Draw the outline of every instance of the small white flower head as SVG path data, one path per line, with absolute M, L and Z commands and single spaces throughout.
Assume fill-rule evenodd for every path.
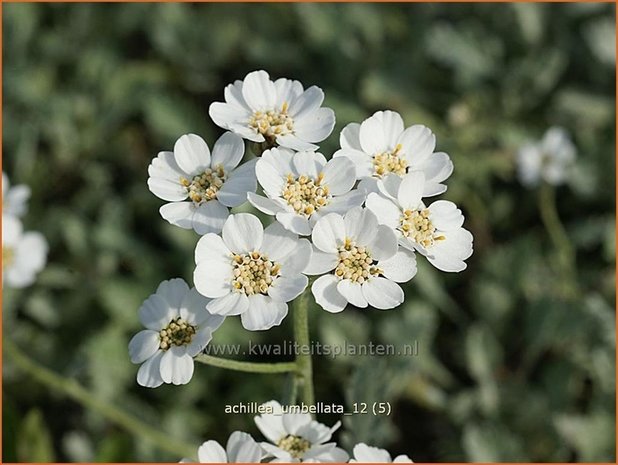
M 278 223 L 271 224 L 265 230 L 257 217 L 251 214 L 241 213 L 230 216 L 223 226 L 222 235 L 207 234 L 199 240 L 195 252 L 196 268 L 194 272 L 194 280 L 197 290 L 203 295 L 213 299 L 207 306 L 209 312 L 220 315 L 240 315 L 242 324 L 246 330 L 265 330 L 280 324 L 287 314 L 288 307 L 287 303 L 301 294 L 308 284 L 308 278 L 302 274 L 311 256 L 311 244 L 305 239 L 298 239 L 297 235 L 286 230 Z
M 517 154 L 518 174 L 522 184 L 531 187 L 537 186 L 542 181 L 552 185 L 561 185 L 567 180 L 576 158 L 576 149 L 565 129 L 558 127 L 551 127 L 545 134 L 542 140 L 536 143 L 528 143 L 522 147 Z
M 353 452 L 354 458 L 350 460 L 350 463 L 414 463 L 407 455 L 400 455 L 393 459 L 388 451 L 375 447 L 369 446 L 363 443 L 359 443 L 354 447 Z
M 309 413 L 284 413 L 281 405 L 275 401 L 271 401 L 264 405 L 270 405 L 272 413 L 264 414 L 255 417 L 255 422 L 260 431 L 270 442 L 263 442 L 262 446 L 267 453 L 275 457 L 274 462 L 290 463 L 305 462 L 347 462 L 349 456 L 344 450 L 338 447 L 335 442 L 330 442 L 333 433 L 342 425 L 339 421 L 331 428 L 312 419 Z
M 47 261 L 48 245 L 44 237 L 39 232 L 23 232 L 22 222 L 14 216 L 3 214 L 2 219 L 2 253 L 3 285 L 14 288 L 24 288 L 34 283 L 36 276 L 44 267 Z
M 360 124 L 351 122 L 342 131 L 340 135 L 341 149 L 335 153 L 334 157 L 346 156 L 354 162 L 357 171 L 356 178 L 362 180 L 359 186 L 369 192 L 377 192 L 376 181 L 392 175 L 401 177 L 412 171 L 421 171 L 425 173 L 426 181 L 423 197 L 434 196 L 446 191 L 446 185 L 442 184 L 452 173 L 453 165 L 448 155 L 443 152 L 434 152 L 436 139 L 431 130 L 423 125 L 414 125 L 404 129 L 404 124 L 400 115 L 392 111 L 379 111 Z
M 332 109 L 321 107 L 324 97 L 323 91 L 315 85 L 305 90 L 300 82 L 282 78 L 272 82 L 267 72 L 261 70 L 249 73 L 243 81 L 238 80 L 225 88 L 225 103 L 219 102 L 212 103 L 209 110 L 209 115 L 218 126 L 232 131 L 246 139 L 262 144 L 264 148 L 270 148 L 278 145 L 295 150 L 314 150 L 318 147 L 314 144 L 327 138 L 334 128 L 335 116 Z
M 212 338 L 212 333 L 223 323 L 224 317 L 217 315 L 213 315 L 205 309 L 209 300 L 198 293 L 195 288 L 190 288 L 183 279 L 177 278 L 162 282 L 158 287 L 156 293 L 150 296 L 139 309 L 139 320 L 147 329 L 138 332 L 129 342 L 129 352 L 131 361 L 136 364 L 141 364 L 137 374 L 137 381 L 141 386 L 155 388 L 164 383 L 177 385 L 186 384 L 191 380 L 194 369 L 194 357 L 203 351 Z
M 367 209 L 356 206 L 343 216 L 333 213 L 325 216 L 318 221 L 312 233 L 314 248 L 313 255 L 304 273 L 315 275 L 323 274 L 312 284 L 312 291 L 317 303 L 329 312 L 341 312 L 348 303 L 363 308 L 369 305 L 379 309 L 392 309 L 404 301 L 404 292 L 397 283 L 409 281 L 416 273 L 415 255 L 412 251 L 398 247 L 396 234 L 390 226 L 379 225 L 376 215 Z
M 201 137 L 193 134 L 184 135 L 176 141 L 173 152 L 161 152 L 152 161 L 148 169 L 149 176 L 148 183 L 149 189 L 158 197 L 171 203 L 163 205 L 160 209 L 161 216 L 170 223 L 185 229 L 193 229 L 200 235 L 211 232 L 219 233 L 229 214 L 228 207 L 236 207 L 246 201 L 247 192 L 254 192 L 257 186 L 254 160 L 237 167 L 243 157 L 245 148 L 243 140 L 235 134 L 227 132 L 216 141 L 211 155 L 208 145 Z
M 290 150 L 273 148 L 264 152 L 256 166 L 256 174 L 267 198 L 251 193 L 247 194 L 249 201 L 259 210 L 269 215 L 275 215 L 277 220 L 287 229 L 297 234 L 305 236 L 311 234 L 313 227 L 319 218 L 331 212 L 342 214 L 354 207 L 359 206 L 364 202 L 366 195 L 364 191 L 352 190 L 355 183 L 355 167 L 349 159 L 342 157 L 327 161 L 322 154 L 314 152 L 301 152 L 295 153 Z
M 2 210 L 3 214 L 9 215 L 17 217 L 22 217 L 27 211 L 27 203 L 30 197 L 31 193 L 29 186 L 25 185 L 18 185 L 11 187 L 10 182 L 7 175 L 3 171 L 2 176 Z
M 260 463 L 265 454 L 261 447 L 249 434 L 235 430 L 230 436 L 225 449 L 216 441 L 210 440 L 203 443 L 198 450 L 198 463 Z M 191 463 L 192 460 L 184 458 L 180 463 Z
M 410 250 L 416 250 L 426 257 L 437 268 L 446 272 L 459 272 L 466 268 L 465 260 L 470 257 L 473 251 L 473 235 L 462 227 L 465 217 L 453 202 L 441 200 L 426 207 L 421 198 L 423 192 L 424 176 L 423 172 L 412 172 L 401 179 L 389 177 L 389 182 L 379 183 L 379 188 L 384 196 L 370 192 L 366 202 L 367 208 L 375 213 L 379 223 L 395 230 L 402 246 Z

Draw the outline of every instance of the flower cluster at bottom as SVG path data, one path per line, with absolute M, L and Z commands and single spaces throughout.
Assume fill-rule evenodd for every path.
M 392 459 L 390 454 L 385 450 L 359 443 L 352 450 L 352 459 L 346 451 L 338 447 L 335 442 L 330 442 L 333 434 L 342 424 L 338 421 L 333 427 L 329 427 L 312 419 L 309 413 L 284 413 L 281 405 L 274 400 L 264 404 L 268 412 L 255 417 L 255 424 L 268 441 L 258 443 L 247 433 L 236 431 L 229 437 L 225 450 L 218 442 L 211 440 L 205 442 L 198 448 L 197 457 L 199 463 L 295 463 L 302 462 L 325 463 L 370 463 L 413 462 L 407 455 L 401 455 Z M 191 459 L 184 458 L 181 462 L 191 462 Z

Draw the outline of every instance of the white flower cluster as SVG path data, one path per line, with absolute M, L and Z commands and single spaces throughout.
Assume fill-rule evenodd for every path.
M 407 455 L 399 455 L 393 460 L 390 454 L 385 450 L 359 443 L 353 448 L 353 458 L 344 450 L 338 447 L 336 443 L 331 441 L 333 433 L 342 425 L 338 421 L 333 427 L 329 427 L 312 419 L 308 413 L 283 413 L 282 407 L 277 401 L 271 401 L 266 404 L 270 413 L 255 416 L 255 424 L 268 441 L 258 443 L 247 433 L 236 431 L 230 435 L 225 449 L 217 442 L 212 440 L 204 442 L 198 449 L 198 463 L 297 463 L 301 462 L 314 463 L 413 463 Z M 180 462 L 192 462 L 185 458 Z
M 206 142 L 197 135 L 184 135 L 176 142 L 173 152 L 162 152 L 150 163 L 148 185 L 153 194 L 168 202 L 159 211 L 168 222 L 201 234 L 195 250 L 194 285 L 203 300 L 194 299 L 189 303 L 202 306 L 191 310 L 219 316 L 239 316 L 245 330 L 266 330 L 281 323 L 288 313 L 288 303 L 300 295 L 309 284 L 308 276 L 315 276 L 311 289 L 316 302 L 327 312 L 341 312 L 349 304 L 363 308 L 392 309 L 404 301 L 401 285 L 416 276 L 416 251 L 441 271 L 457 272 L 466 268 L 465 260 L 472 254 L 472 235 L 462 227 L 464 216 L 453 203 L 442 200 L 426 205 L 422 199 L 445 192 L 444 182 L 453 171 L 453 165 L 445 152 L 434 152 L 436 143 L 433 131 L 422 125 L 405 126 L 399 113 L 381 110 L 361 123 L 349 123 L 340 134 L 340 148 L 328 161 L 315 144 L 329 136 L 336 122 L 332 109 L 321 107 L 325 94 L 315 85 L 305 90 L 299 82 L 281 78 L 273 82 L 265 71 L 255 71 L 225 88 L 225 102 L 212 103 L 209 114 L 215 123 L 228 131 L 215 142 L 212 155 Z M 139 384 L 154 386 L 166 381 L 181 385 L 190 379 L 193 365 L 189 361 L 207 342 L 206 337 L 193 346 L 201 325 L 190 324 L 182 314 L 179 301 L 166 301 L 171 313 L 188 325 L 191 334 L 165 342 L 173 321 L 170 313 L 148 326 L 149 333 L 132 341 L 131 358 L 136 364 L 148 360 L 140 369 Z M 230 214 L 229 209 L 248 201 L 260 211 L 276 220 L 265 228 L 257 216 L 247 213 Z M 256 146 L 260 156 L 240 164 L 245 156 L 245 138 Z M 168 364 L 181 357 L 183 374 L 175 377 Z M 165 295 L 156 301 L 163 308 Z M 256 193 L 258 182 L 262 192 Z
M 24 288 L 34 283 L 37 274 L 44 268 L 47 259 L 48 245 L 43 235 L 37 232 L 24 232 L 21 218 L 27 213 L 27 205 L 30 195 L 30 188 L 24 184 L 11 187 L 8 177 L 3 171 L 2 176 L 2 251 L 3 285 L 13 288 Z

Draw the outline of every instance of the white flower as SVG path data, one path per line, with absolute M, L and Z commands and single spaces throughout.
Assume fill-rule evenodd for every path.
M 551 127 L 545 134 L 542 140 L 536 143 L 527 143 L 517 153 L 518 174 L 522 183 L 527 186 L 537 186 L 542 180 L 555 186 L 565 182 L 574 163 L 576 156 L 576 149 L 565 129 L 558 127 Z
M 194 280 L 197 290 L 202 294 L 213 299 L 206 308 L 212 313 L 222 315 L 241 315 L 242 324 L 246 330 L 265 330 L 280 324 L 288 312 L 288 302 L 299 296 L 309 283 L 307 277 L 301 274 L 311 257 L 311 246 L 309 242 L 286 230 L 278 223 L 274 223 L 264 229 L 258 218 L 251 214 L 240 213 L 230 216 L 223 226 L 222 235 L 207 234 L 199 240 L 195 252 L 196 268 L 194 272 Z
M 331 428 L 311 419 L 311 415 L 307 413 L 284 413 L 280 404 L 274 400 L 264 404 L 270 406 L 272 413 L 265 414 L 255 417 L 255 423 L 260 430 L 271 443 L 263 442 L 262 446 L 267 452 L 275 457 L 274 462 L 292 463 L 297 462 L 346 462 L 350 456 L 342 449 L 337 447 L 335 442 L 326 442 L 331 440 L 332 435 L 340 426 L 342 422 L 338 422 Z
M 362 180 L 359 187 L 371 192 L 376 192 L 376 181 L 390 174 L 402 176 L 412 171 L 422 171 L 427 179 L 423 195 L 424 197 L 437 195 L 446 191 L 446 186 L 441 183 L 449 177 L 453 170 L 453 165 L 448 155 L 443 152 L 434 152 L 436 142 L 435 137 L 430 129 L 422 125 L 414 125 L 405 129 L 401 115 L 392 111 L 379 111 L 361 123 L 349 123 L 340 134 L 341 149 L 335 153 L 334 157 L 344 156 L 350 158 L 356 166 L 357 178 Z
M 249 434 L 235 430 L 230 436 L 225 449 L 216 441 L 210 440 L 203 443 L 198 450 L 198 463 L 260 463 L 264 455 L 264 451 L 260 446 Z M 180 463 L 191 463 L 192 460 L 184 458 Z
M 190 288 L 183 279 L 177 278 L 161 282 L 155 294 L 148 298 L 139 309 L 139 320 L 147 329 L 136 334 L 129 343 L 129 352 L 132 363 L 142 364 L 137 373 L 137 380 L 140 385 L 153 388 L 165 383 L 179 385 L 188 383 L 192 377 L 194 369 L 193 358 L 201 352 L 210 341 L 213 333 L 223 321 L 224 317 L 210 314 L 205 308 L 209 300 L 198 293 L 194 288 Z
M 11 187 L 10 182 L 7 175 L 3 171 L 2 176 L 2 212 L 5 214 L 17 217 L 21 217 L 27 212 L 27 203 L 31 193 L 30 188 L 26 185 L 19 185 Z
M 411 459 L 406 455 L 399 455 L 393 460 L 390 454 L 386 450 L 370 446 L 363 443 L 359 443 L 354 447 L 353 452 L 354 458 L 350 460 L 350 463 L 413 463 Z
M 47 258 L 48 246 L 44 237 L 39 232 L 23 232 L 21 221 L 14 216 L 2 214 L 2 253 L 3 283 L 9 287 L 16 288 L 24 288 L 34 283 L 36 275 L 44 268 Z
M 207 143 L 200 137 L 193 134 L 184 135 L 176 141 L 173 152 L 161 152 L 152 161 L 148 170 L 149 175 L 148 184 L 150 190 L 158 197 L 171 203 L 161 206 L 160 215 L 170 223 L 185 229 L 193 229 L 200 235 L 211 232 L 219 233 L 229 214 L 228 207 L 235 207 L 245 202 L 248 191 L 254 192 L 257 186 L 253 160 L 237 167 L 244 155 L 244 143 L 240 137 L 228 131 L 216 141 L 211 155 Z
M 388 226 L 379 225 L 376 215 L 367 209 L 355 207 L 343 216 L 332 213 L 321 218 L 315 226 L 312 235 L 314 249 L 310 263 L 305 270 L 305 274 L 324 274 L 313 283 L 312 291 L 317 303 L 329 312 L 340 312 L 345 308 L 348 302 L 363 309 L 369 305 L 379 309 L 388 309 L 396 307 L 404 301 L 404 294 L 397 282 L 407 282 L 416 274 L 416 265 L 414 253 L 403 248 L 398 249 L 397 238 L 394 231 Z
M 256 175 L 268 199 L 249 192 L 248 199 L 259 210 L 270 215 L 276 215 L 276 219 L 287 229 L 299 235 L 309 235 L 318 219 L 331 212 L 343 214 L 353 207 L 359 206 L 364 202 L 366 195 L 364 191 L 352 190 L 355 183 L 355 168 L 350 160 L 343 157 L 327 161 L 322 154 L 314 152 L 303 152 L 295 153 L 290 150 L 273 148 L 264 152 L 256 166 Z
M 374 212 L 380 224 L 386 225 L 396 231 L 401 245 L 406 248 L 420 252 L 438 269 L 448 272 L 459 272 L 466 268 L 465 260 L 471 256 L 473 239 L 472 234 L 462 227 L 464 220 L 462 213 L 453 202 L 443 200 L 437 201 L 426 207 L 421 200 L 423 191 L 424 177 L 423 172 L 413 172 L 401 179 L 394 177 L 389 178 L 387 182 L 379 183 L 380 191 L 389 198 L 370 192 L 366 202 L 367 208 Z
M 333 110 L 329 108 L 320 108 L 324 98 L 324 92 L 315 85 L 305 90 L 300 82 L 282 78 L 272 82 L 267 72 L 262 70 L 249 73 L 242 82 L 238 80 L 225 88 L 225 103 L 219 102 L 212 103 L 209 110 L 210 117 L 218 126 L 232 131 L 249 140 L 264 144 L 269 148 L 277 145 L 297 150 L 313 150 L 317 148 L 314 144 L 327 138 L 334 128 L 335 118 Z

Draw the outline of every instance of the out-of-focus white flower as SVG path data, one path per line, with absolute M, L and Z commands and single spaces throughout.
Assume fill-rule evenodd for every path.
M 517 154 L 518 175 L 522 184 L 533 188 L 542 181 L 552 185 L 560 185 L 566 181 L 576 158 L 576 149 L 565 129 L 558 127 L 550 127 L 541 141 L 534 143 L 528 143 L 521 147 Z
M 216 441 L 210 440 L 203 443 L 198 450 L 198 463 L 260 463 L 265 454 L 261 447 L 249 434 L 235 430 L 230 436 L 225 449 Z M 180 463 L 192 463 L 192 460 L 184 458 Z
M 2 251 L 3 285 L 14 288 L 24 288 L 34 283 L 37 274 L 44 268 L 47 259 L 48 245 L 43 235 L 37 232 L 24 232 L 21 221 L 14 216 L 2 214 Z
M 193 134 L 184 135 L 176 141 L 173 152 L 161 152 L 152 161 L 148 170 L 149 175 L 148 184 L 150 190 L 158 197 L 171 203 L 163 205 L 160 209 L 161 216 L 170 223 L 185 229 L 193 229 L 200 235 L 211 232 L 219 233 L 229 214 L 228 207 L 234 207 L 246 202 L 247 192 L 254 192 L 257 186 L 255 175 L 255 161 L 248 162 L 237 168 L 243 157 L 245 149 L 243 139 L 228 131 L 216 141 L 211 155 L 208 145 L 201 137 Z
M 141 364 L 137 374 L 137 380 L 140 385 L 153 388 L 165 383 L 179 385 L 188 383 L 192 377 L 194 369 L 194 357 L 200 353 L 210 341 L 213 333 L 223 321 L 225 317 L 213 315 L 205 309 L 209 300 L 198 293 L 195 288 L 190 288 L 183 279 L 177 278 L 161 282 L 155 294 L 148 298 L 139 309 L 139 321 L 148 329 L 138 332 L 129 342 L 129 352 L 132 363 Z
M 343 216 L 333 213 L 325 216 L 318 221 L 314 228 L 312 235 L 314 249 L 311 260 L 304 273 L 312 275 L 322 275 L 312 284 L 312 291 L 317 303 L 329 312 L 341 312 L 348 303 L 364 308 L 370 305 L 379 309 L 388 309 L 396 307 L 404 301 L 404 292 L 397 283 L 409 281 L 416 274 L 416 265 L 414 253 L 404 248 L 398 249 L 396 232 L 387 225 L 379 225 L 376 215 L 367 209 L 355 207 Z
M 259 210 L 270 215 L 275 215 L 277 220 L 287 229 L 299 235 L 310 235 L 317 220 L 327 214 L 333 212 L 342 214 L 364 202 L 366 194 L 359 190 L 352 190 L 355 183 L 355 168 L 350 160 L 343 157 L 327 161 L 322 154 L 314 152 L 301 152 L 295 153 L 290 150 L 273 148 L 264 152 L 256 166 L 256 176 L 268 198 L 248 193 L 248 200 Z
M 196 268 L 194 272 L 194 280 L 197 290 L 203 295 L 213 299 L 207 307 L 210 312 L 221 315 L 241 315 L 242 324 L 246 330 L 265 330 L 280 324 L 288 312 L 288 302 L 296 298 L 307 287 L 308 279 L 302 273 L 311 256 L 311 244 L 305 239 L 298 239 L 297 235 L 284 229 L 280 223 L 273 223 L 264 230 L 260 220 L 255 216 L 244 212 L 230 216 L 223 226 L 222 235 L 207 234 L 199 240 L 195 252 Z
M 452 174 L 453 165 L 448 155 L 443 152 L 434 152 L 436 140 L 431 130 L 423 125 L 414 125 L 404 129 L 404 124 L 400 115 L 392 111 L 379 111 L 360 124 L 351 122 L 340 133 L 340 148 L 333 157 L 347 157 L 355 163 L 357 179 L 362 180 L 359 189 L 364 189 L 368 192 L 377 192 L 377 179 L 393 175 L 401 177 L 412 171 L 422 171 L 425 175 L 426 181 L 423 197 L 434 196 L 444 192 L 447 188 L 442 182 Z
M 268 148 L 278 145 L 296 150 L 314 150 L 318 147 L 314 143 L 320 142 L 330 135 L 334 127 L 335 117 L 333 109 L 321 107 L 324 97 L 323 91 L 315 85 L 305 90 L 300 82 L 282 78 L 272 82 L 267 72 L 261 70 L 249 73 L 243 81 L 238 80 L 225 88 L 225 102 L 215 102 L 210 105 L 209 113 L 212 119 L 218 126 L 232 131 L 246 139 L 263 144 Z
M 3 172 L 2 175 L 2 210 L 3 214 L 9 215 L 17 217 L 22 217 L 27 211 L 27 203 L 31 193 L 29 186 L 25 185 L 18 185 L 11 187 L 10 182 L 7 175 Z
M 407 455 L 400 455 L 393 459 L 388 451 L 375 447 L 369 446 L 363 443 L 359 443 L 354 447 L 353 452 L 354 458 L 350 460 L 350 463 L 414 463 Z
M 274 462 L 292 463 L 299 462 L 346 462 L 350 456 L 342 449 L 337 447 L 336 442 L 330 442 L 333 433 L 342 425 L 339 421 L 331 428 L 311 419 L 311 415 L 307 413 L 284 413 L 281 405 L 275 401 L 271 401 L 266 404 L 273 413 L 264 414 L 255 417 L 255 424 L 270 442 L 263 442 L 262 446 L 266 452 L 275 457 Z
M 401 245 L 410 250 L 416 250 L 426 257 L 438 269 L 448 272 L 459 272 L 466 268 L 465 260 L 472 255 L 473 235 L 462 227 L 464 220 L 462 213 L 453 202 L 443 200 L 437 201 L 426 207 L 421 199 L 424 188 L 424 176 L 422 172 L 413 172 L 402 178 L 389 178 L 389 182 L 378 184 L 384 196 L 370 192 L 366 202 L 367 208 L 374 212 L 380 224 L 386 225 L 396 231 Z

